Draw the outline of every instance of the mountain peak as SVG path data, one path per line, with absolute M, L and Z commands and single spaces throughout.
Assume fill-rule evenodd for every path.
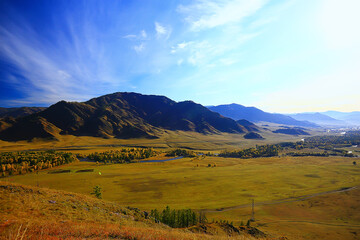
M 60 101 L 41 112 L 29 116 L 24 120 L 16 122 L 10 127 L 0 132 L 0 138 L 9 140 L 8 135 L 12 133 L 15 129 L 25 125 L 30 128 L 35 125 L 38 129 L 42 127 L 51 126 L 53 130 L 43 135 L 47 137 L 58 134 L 68 134 L 80 136 L 90 136 L 110 138 L 135 138 L 142 137 L 151 138 L 155 137 L 163 130 L 177 130 L 198 132 L 203 134 L 224 132 L 231 133 L 244 133 L 257 127 L 251 123 L 245 123 L 249 126 L 243 126 L 241 122 L 238 123 L 231 119 L 221 116 L 217 113 L 211 111 L 205 107 L 192 101 L 176 102 L 164 96 L 151 95 L 147 95 L 131 92 L 118 92 L 91 99 L 85 102 L 72 102 Z M 27 138 L 31 139 L 31 134 L 26 134 Z

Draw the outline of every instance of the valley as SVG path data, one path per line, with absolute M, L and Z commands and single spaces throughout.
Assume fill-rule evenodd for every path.
M 360 208 L 359 196 L 360 170 L 357 166 L 360 142 L 359 133 L 356 129 L 340 129 L 330 130 L 310 123 L 293 120 L 289 117 L 260 113 L 266 117 L 273 118 L 275 122 L 260 121 L 256 124 L 244 119 L 230 119 L 190 101 L 177 103 L 165 97 L 130 93 L 115 93 L 90 100 L 82 103 L 62 101 L 44 109 L 16 118 L 7 117 L 0 119 L 0 153 L 2 172 L 1 182 L 7 198 L 3 198 L 5 210 L 10 203 L 12 194 L 5 192 L 14 188 L 32 188 L 47 192 L 59 191 L 58 199 L 63 199 L 68 194 L 77 194 L 87 202 L 93 201 L 96 187 L 98 196 L 117 207 L 148 213 L 137 217 L 141 224 L 135 224 L 139 239 L 156 239 L 161 235 L 166 239 L 176 235 L 175 239 L 221 239 L 225 238 L 236 239 L 356 239 L 360 231 L 360 216 L 356 210 Z M 33 226 L 29 231 L 38 231 L 27 212 L 20 212 L 21 208 L 5 214 L 1 220 L 4 224 L 3 233 L 10 238 L 15 230 L 25 224 Z M 76 227 L 94 223 L 81 211 L 75 210 L 69 215 L 60 214 L 61 208 L 49 208 L 41 221 L 46 221 L 47 217 L 56 216 L 63 221 L 77 221 Z M 159 225 L 158 215 L 150 215 L 150 222 L 146 217 L 155 211 L 163 213 L 168 206 L 171 210 L 161 218 L 160 222 L 171 223 L 175 226 L 186 223 L 185 227 L 177 227 L 174 233 L 170 233 L 167 225 Z M 95 219 L 101 225 L 121 221 L 110 214 Z M 193 224 L 180 219 L 188 208 L 195 214 Z M 142 233 L 148 227 L 158 232 L 152 237 L 146 238 Z M 131 238 L 111 225 L 115 235 Z M 300 125 L 287 125 L 282 122 L 286 120 Z M 46 227 L 49 233 L 60 226 Z M 66 234 L 74 235 L 77 230 L 73 229 Z M 100 229 L 100 238 L 107 238 Z M 131 220 L 121 224 L 133 225 Z M 43 198 L 34 194 L 36 201 Z M 79 236 L 86 236 L 88 229 Z M 21 113 L 31 111 L 24 108 Z M 251 204 L 254 200 L 254 213 Z M 19 218 L 20 214 L 28 217 Z

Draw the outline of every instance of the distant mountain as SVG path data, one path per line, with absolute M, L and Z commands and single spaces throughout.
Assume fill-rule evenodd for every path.
M 315 112 L 317 113 L 304 113 L 290 114 L 288 115 L 295 119 L 301 121 L 307 121 L 315 123 L 319 125 L 328 126 L 344 126 L 349 125 L 344 121 L 343 121 L 333 118 L 321 113 Z
M 360 126 L 360 111 L 347 112 L 331 111 L 322 112 L 322 114 L 324 114 L 328 116 L 339 120 L 344 121 L 349 124 Z
M 178 130 L 198 132 L 203 134 L 224 132 L 231 133 L 245 133 L 256 126 L 251 123 L 245 122 L 249 126 L 244 126 L 229 118 L 224 117 L 217 113 L 210 111 L 205 107 L 192 101 L 176 102 L 164 96 L 146 95 L 125 92 L 111 94 L 92 99 L 86 102 L 69 102 L 61 101 L 40 112 L 21 118 L 16 119 L 15 122 L 8 121 L 3 123 L 3 129 L 0 133 L 0 139 L 9 141 L 20 140 L 28 140 L 34 138 L 49 138 L 56 139 L 59 134 L 67 134 L 79 136 L 89 136 L 109 138 L 113 137 L 120 138 L 137 138 L 141 137 L 150 138 L 156 138 L 161 131 L 166 130 Z
M 234 120 L 245 119 L 252 122 L 261 122 L 261 121 L 274 123 L 281 124 L 297 126 L 308 127 L 319 127 L 315 124 L 310 122 L 304 121 L 299 121 L 291 117 L 282 114 L 278 114 L 265 112 L 257 108 L 253 107 L 247 107 L 237 104 L 227 104 L 229 105 L 210 106 L 209 109 L 215 112 L 219 113 L 224 116 L 234 119 Z
M 298 128 L 285 128 L 281 129 L 278 129 L 272 132 L 275 133 L 280 133 L 290 135 L 310 135 L 310 134 L 303 130 Z
M 28 107 L 10 108 L 4 108 L 0 107 L 0 118 L 10 117 L 19 118 L 17 117 L 22 117 L 36 113 L 42 111 L 46 109 L 45 107 Z

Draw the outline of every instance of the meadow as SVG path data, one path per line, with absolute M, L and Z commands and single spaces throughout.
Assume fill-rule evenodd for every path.
M 59 141 L 52 141 L 40 139 L 34 139 L 31 141 L 20 141 L 14 142 L 0 141 L 0 152 L 29 150 L 44 151 L 49 150 L 68 151 L 87 154 L 97 151 L 99 152 L 109 150 L 118 147 L 151 147 L 160 149 L 177 148 L 181 148 L 206 151 L 218 152 L 224 149 L 238 149 L 252 147 L 256 144 L 260 145 L 278 143 L 288 141 L 298 141 L 303 137 L 280 134 L 275 134 L 268 130 L 260 134 L 266 139 L 258 140 L 251 140 L 245 139 L 239 134 L 230 134 L 226 133 L 218 134 L 210 134 L 206 135 L 194 132 L 178 131 L 165 131 L 156 139 L 123 139 L 111 138 L 107 139 L 101 138 L 84 136 L 62 135 L 58 135 Z M 311 134 L 324 134 L 322 131 L 314 130 Z
M 118 203 L 123 206 L 132 206 L 143 210 L 162 209 L 168 206 L 175 209 L 189 208 L 206 212 L 209 221 L 229 220 L 237 224 L 245 223 L 251 216 L 250 202 L 254 198 L 256 209 L 256 225 L 260 228 L 278 234 L 282 231 L 288 232 L 299 239 L 307 239 L 305 234 L 299 233 L 297 228 L 287 229 L 288 222 L 280 222 L 285 219 L 289 220 L 305 221 L 307 233 L 321 234 L 324 230 L 329 231 L 328 226 L 318 231 L 319 225 L 308 223 L 315 219 L 327 224 L 343 224 L 336 231 L 352 232 L 347 227 L 354 228 L 360 235 L 359 214 L 355 216 L 348 215 L 336 218 L 337 215 L 325 214 L 334 204 L 331 197 L 327 205 L 315 208 L 308 203 L 313 199 L 300 198 L 302 196 L 339 190 L 360 185 L 360 169 L 352 164 L 353 159 L 341 157 L 294 157 L 284 156 L 279 157 L 242 159 L 214 157 L 185 158 L 167 162 L 153 163 L 107 164 L 97 164 L 93 162 L 77 162 L 53 168 L 71 171 L 57 174 L 48 174 L 49 170 L 45 170 L 34 173 L 5 178 L 4 180 L 23 184 L 63 190 L 89 195 L 94 186 L 100 186 L 102 190 L 102 197 L 106 200 Z M 349 207 L 340 203 L 343 201 L 337 201 L 337 212 L 343 213 Z M 353 202 L 355 210 L 359 208 L 360 203 L 347 195 L 349 199 L 344 202 Z M 76 172 L 85 169 L 93 169 L 93 172 Z M 305 206 L 293 212 L 292 209 L 299 208 L 298 202 Z M 330 193 L 313 198 L 330 197 Z M 276 228 L 271 227 L 270 222 L 278 222 L 273 224 Z

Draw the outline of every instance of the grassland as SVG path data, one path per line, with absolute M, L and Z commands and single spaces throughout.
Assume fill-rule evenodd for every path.
M 31 142 L 25 141 L 12 142 L 0 141 L 0 152 L 9 151 L 34 150 L 47 150 L 51 149 L 76 152 L 81 153 L 90 153 L 96 151 L 105 151 L 117 147 L 139 147 L 168 148 L 182 148 L 206 151 L 218 151 L 226 149 L 235 149 L 252 147 L 256 144 L 260 145 L 278 143 L 284 141 L 298 141 L 303 137 L 280 134 L 275 134 L 270 131 L 265 131 L 260 134 L 266 139 L 262 140 L 251 140 L 245 139 L 239 134 L 229 134 L 225 133 L 221 134 L 213 134 L 205 135 L 193 132 L 175 131 L 166 131 L 157 139 L 117 139 L 115 138 L 107 139 L 92 137 L 65 135 L 59 135 L 59 141 L 52 141 L 37 139 L 32 140 Z M 314 131 L 313 134 L 324 134 L 319 131 Z
M 207 229 L 212 231 L 210 235 L 203 232 L 196 232 L 194 233 L 187 229 L 174 229 L 162 224 L 157 224 L 151 219 L 145 217 L 141 210 L 122 207 L 115 203 L 101 200 L 83 195 L 43 188 L 32 187 L 3 182 L 0 181 L 0 239 L 30 239 L 34 240 L 51 239 L 55 240 L 66 239 L 126 239 L 130 240 L 139 239 L 151 240 L 174 239 L 209 239 L 220 240 L 224 239 L 245 240 L 254 240 L 256 239 L 244 232 L 232 232 L 218 224 L 208 224 Z
M 250 207 L 245 207 L 228 211 L 216 211 L 223 208 L 249 204 L 252 198 L 256 203 L 267 202 L 276 202 L 280 199 L 294 198 L 301 196 L 346 188 L 360 185 L 360 169 L 352 164 L 353 159 L 340 157 L 282 157 L 247 159 L 243 159 L 212 157 L 208 157 L 199 160 L 187 158 L 162 163 L 100 164 L 88 162 L 79 162 L 57 168 L 72 171 L 69 173 L 49 174 L 46 170 L 35 173 L 6 178 L 3 180 L 24 184 L 89 194 L 95 185 L 101 186 L 103 190 L 103 198 L 121 205 L 136 207 L 144 210 L 148 210 L 156 208 L 161 209 L 168 205 L 172 208 L 188 208 L 200 210 L 216 210 L 207 212 L 209 220 L 227 219 L 235 224 L 245 223 L 250 217 Z M 281 233 L 286 236 L 293 236 L 289 239 L 306 239 L 310 236 L 324 236 L 325 232 L 335 228 L 337 233 L 352 237 L 351 231 L 360 234 L 359 227 L 359 216 L 344 213 L 352 208 L 359 210 L 360 204 L 358 200 L 354 200 L 359 195 L 350 195 L 344 203 L 352 202 L 352 207 L 330 197 L 328 206 L 314 207 L 311 199 L 295 202 L 258 206 L 256 208 L 256 223 L 260 228 L 277 235 Z M 338 213 L 344 214 L 327 214 L 328 208 L 336 204 Z M 305 225 L 306 231 L 299 231 L 295 222 L 288 223 L 295 220 L 301 225 Z M 94 169 L 94 172 L 75 173 L 82 169 Z M 325 195 L 314 198 L 328 197 Z M 330 224 L 341 225 L 336 227 Z M 324 224 L 310 223 L 320 222 Z M 295 204 L 304 204 L 299 206 Z
M 48 174 L 49 170 L 44 170 L 34 173 L 3 178 L 7 183 L 17 183 L 89 195 L 95 185 L 101 186 L 104 200 L 122 206 L 131 206 L 143 210 L 162 209 L 168 206 L 177 209 L 188 208 L 205 211 L 210 221 L 227 220 L 238 226 L 241 222 L 246 223 L 251 214 L 250 201 L 255 200 L 255 221 L 253 225 L 274 236 L 285 236 L 289 239 L 357 239 L 360 234 L 360 192 L 358 188 L 350 191 L 324 194 L 307 198 L 298 197 L 342 189 L 360 185 L 360 168 L 352 164 L 355 158 L 333 157 L 297 157 L 284 156 L 268 158 L 242 159 L 213 157 L 197 158 L 185 158 L 167 162 L 158 163 L 98 164 L 91 162 L 78 162 L 53 168 L 67 170 L 62 173 Z M 61 136 L 60 141 L 49 141 L 35 140 L 31 142 L 0 142 L 0 151 L 39 150 L 53 149 L 83 154 L 118 149 L 125 146 L 131 147 L 138 146 L 154 147 L 159 150 L 180 147 L 206 152 L 219 152 L 224 149 L 230 150 L 286 141 L 297 141 L 302 137 L 282 135 L 276 139 L 269 130 L 262 133 L 266 140 L 247 140 L 236 134 L 204 135 L 193 133 L 168 131 L 158 139 L 137 139 L 133 140 L 111 139 L 103 139 L 88 137 Z M 90 226 L 95 228 L 96 223 L 77 220 L 73 217 L 67 217 L 65 225 L 71 229 L 69 235 L 83 231 Z M 98 231 L 108 228 L 120 236 L 122 236 L 110 218 L 99 225 Z M 203 237 L 195 236 L 171 237 L 161 229 L 156 231 L 157 237 L 163 234 L 166 238 L 185 239 L 202 239 Z M 17 230 L 23 222 L 17 219 L 11 228 Z M 134 229 L 142 234 L 147 227 L 136 225 Z M 42 219 L 50 218 L 53 213 L 47 212 Z M 94 171 L 77 172 L 86 168 Z M 95 239 L 105 237 L 95 234 Z M 23 211 L 19 216 L 29 214 Z M 45 224 L 50 230 L 52 224 Z M 160 160 L 165 156 L 157 156 Z M 25 199 L 22 204 L 28 204 Z

